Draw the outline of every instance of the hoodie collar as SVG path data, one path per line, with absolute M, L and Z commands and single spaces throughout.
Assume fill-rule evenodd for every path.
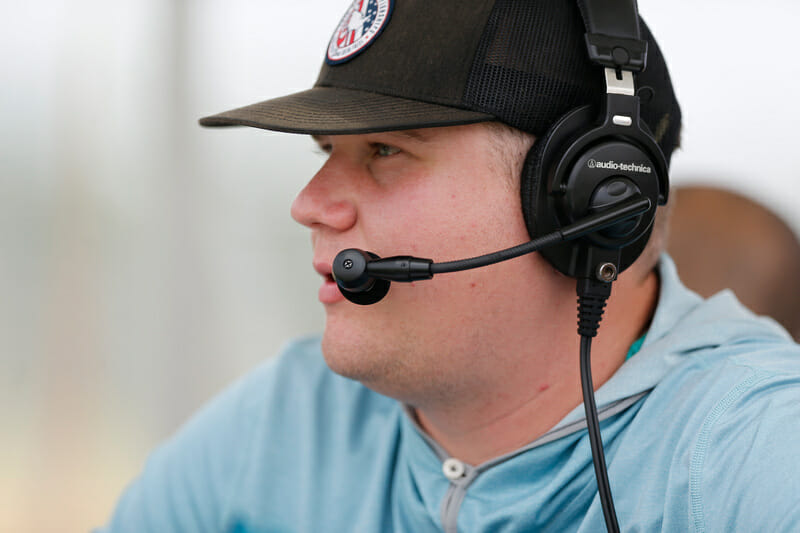
M 692 353 L 745 339 L 787 338 L 787 334 L 771 318 L 757 317 L 740 303 L 731 291 L 725 290 L 705 300 L 681 284 L 674 261 L 666 254 L 662 254 L 659 263 L 660 287 L 658 304 L 649 329 L 636 356 L 626 361 L 618 370 L 595 394 L 598 411 L 630 398 L 644 394 L 652 389 L 674 369 L 688 360 Z M 554 431 L 585 418 L 583 406 L 579 405 L 555 426 Z

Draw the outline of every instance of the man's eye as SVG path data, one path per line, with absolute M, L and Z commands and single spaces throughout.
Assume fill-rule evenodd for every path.
M 395 147 L 389 145 L 383 144 L 376 144 L 376 155 L 380 157 L 388 157 L 396 154 L 400 152 L 401 150 Z

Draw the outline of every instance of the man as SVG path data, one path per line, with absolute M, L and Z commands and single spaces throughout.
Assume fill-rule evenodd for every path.
M 684 186 L 675 190 L 670 229 L 668 251 L 678 267 L 684 284 L 704 297 L 709 297 L 724 289 L 732 289 L 739 300 L 757 314 L 767 315 L 778 321 L 796 340 L 800 339 L 800 241 L 786 223 L 768 209 L 745 197 L 730 191 L 706 186 Z
M 203 119 L 204 125 L 245 125 L 312 135 L 329 157 L 292 205 L 292 217 L 311 229 L 315 268 L 322 278 L 319 296 L 328 316 L 322 338 L 298 341 L 215 399 L 151 457 L 144 471 L 123 496 L 108 531 L 602 531 L 604 521 L 581 398 L 575 327 L 575 283 L 538 254 L 412 284 L 394 284 L 382 302 L 358 307 L 343 298 L 331 275 L 334 256 L 343 248 L 360 247 L 380 255 L 414 254 L 446 261 L 490 252 L 530 240 L 532 212 L 522 199 L 533 184 L 520 177 L 528 148 L 538 149 L 553 123 L 576 106 L 601 103 L 603 71 L 588 60 L 579 6 L 568 2 L 454 1 L 370 1 L 374 18 L 360 40 L 339 47 L 336 29 L 315 89 Z M 670 259 L 658 256 L 665 242 L 662 220 L 640 258 L 617 279 L 594 350 L 592 370 L 611 487 L 622 529 L 644 531 L 790 531 L 800 527 L 798 475 L 800 352 L 781 329 L 750 314 L 729 295 L 705 302 L 681 286 Z M 642 115 L 667 158 L 676 144 L 681 119 L 663 59 L 645 26 L 641 29 L 649 45 L 647 69 L 638 76 Z M 346 26 L 356 0 L 342 19 Z

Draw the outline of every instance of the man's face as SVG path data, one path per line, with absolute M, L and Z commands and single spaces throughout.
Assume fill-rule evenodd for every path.
M 517 176 L 512 176 L 512 163 L 499 152 L 493 130 L 484 124 L 375 134 L 316 137 L 317 142 L 328 155 L 327 162 L 300 193 L 292 206 L 292 218 L 311 229 L 315 268 L 324 278 L 318 295 L 326 310 L 326 324 L 322 344 L 327 363 L 336 372 L 358 380 L 378 391 L 406 401 L 432 391 L 470 385 L 469 380 L 480 379 L 481 369 L 500 362 L 496 347 L 517 328 L 532 328 L 538 317 L 527 308 L 531 302 L 521 300 L 534 289 L 547 299 L 547 284 L 541 277 L 542 261 L 537 254 L 475 270 L 437 276 L 434 280 L 412 283 L 393 283 L 387 297 L 373 306 L 359 306 L 343 299 L 330 276 L 332 259 L 343 248 L 360 248 L 382 256 L 411 255 L 430 258 L 438 262 L 477 256 L 529 240 L 521 213 Z

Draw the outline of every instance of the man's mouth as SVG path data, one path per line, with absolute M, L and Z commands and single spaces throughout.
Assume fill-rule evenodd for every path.
M 314 261 L 313 266 L 315 270 L 322 276 L 323 282 L 319 290 L 318 296 L 321 303 L 326 304 L 333 304 L 345 300 L 339 289 L 332 275 L 331 263 L 323 261 Z

